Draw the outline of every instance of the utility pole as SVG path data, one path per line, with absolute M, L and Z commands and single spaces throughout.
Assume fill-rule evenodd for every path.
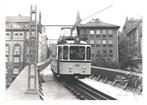
M 31 4 L 30 11 L 30 21 L 29 34 L 30 32 L 29 41 L 29 58 L 28 73 L 28 78 L 27 85 L 27 89 L 25 93 L 32 94 L 36 94 L 38 93 L 37 84 L 37 70 L 38 54 L 38 40 L 37 25 L 37 10 L 36 5 L 34 10 L 32 7 L 32 6 Z

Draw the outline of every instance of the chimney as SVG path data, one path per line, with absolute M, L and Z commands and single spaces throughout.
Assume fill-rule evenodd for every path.
M 99 18 L 96 18 L 95 21 L 97 23 L 101 22 L 100 21 Z

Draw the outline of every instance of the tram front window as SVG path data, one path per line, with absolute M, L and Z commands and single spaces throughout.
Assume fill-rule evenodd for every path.
M 85 47 L 83 46 L 71 46 L 70 49 L 70 59 L 73 60 L 85 60 Z
M 63 59 L 68 59 L 68 46 L 64 46 L 63 49 Z
M 87 60 L 90 60 L 91 51 L 90 47 L 87 47 Z
M 61 59 L 62 59 L 62 47 L 60 45 L 58 48 L 58 58 Z

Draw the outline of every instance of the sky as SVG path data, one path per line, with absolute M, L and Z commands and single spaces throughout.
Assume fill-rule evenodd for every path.
M 40 11 L 42 15 L 42 23 L 43 25 L 56 24 L 73 25 L 75 21 L 77 12 L 78 10 L 80 13 L 81 20 L 91 15 L 96 12 L 101 10 L 111 5 L 113 6 L 109 8 L 98 14 L 91 17 L 84 21 L 82 21 L 82 23 L 86 23 L 92 19 L 97 18 L 104 22 L 113 24 L 121 26 L 120 27 L 120 32 L 124 24 L 126 17 L 132 18 L 131 17 L 137 18 L 141 18 L 143 15 L 144 10 L 143 5 L 144 4 L 143 0 L 6 0 L 5 3 L 5 15 L 8 16 L 16 16 L 20 14 L 20 15 L 25 16 L 29 16 L 30 14 L 30 4 L 35 5 L 37 6 L 37 10 L 38 14 Z M 59 36 L 61 32 L 60 32 L 61 27 L 46 27 L 46 33 L 49 39 L 57 39 Z

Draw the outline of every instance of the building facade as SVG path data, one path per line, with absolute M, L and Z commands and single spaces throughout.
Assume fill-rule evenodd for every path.
M 93 19 L 93 20 L 86 24 L 81 24 L 80 27 L 80 38 L 87 41 L 88 43 L 92 45 L 91 56 L 93 60 L 95 57 L 99 57 L 102 56 L 108 60 L 117 61 L 118 61 L 118 32 L 119 26 L 115 25 L 102 22 L 98 19 Z
M 48 53 L 47 55 L 48 51 L 48 47 L 47 43 L 48 39 L 46 34 L 40 34 L 39 39 L 39 43 L 38 56 L 38 62 L 40 62 L 45 61 L 48 57 Z
M 15 17 L 8 16 L 10 17 L 6 17 L 6 36 L 5 34 L 6 38 L 5 37 L 6 41 L 6 45 L 5 49 L 6 55 L 6 67 L 7 71 L 6 78 L 6 83 L 7 87 L 8 87 L 25 66 L 25 42 L 26 38 L 29 34 L 29 17 L 23 16 L 13 16 Z
M 132 62 L 132 64 L 136 64 L 131 67 L 134 69 L 131 69 L 135 72 L 142 72 L 142 19 L 136 19 L 132 18 L 128 19 L 128 17 L 127 17 L 124 25 L 122 29 L 121 35 L 119 39 L 121 39 L 118 41 L 122 42 L 121 41 L 124 43 L 121 44 L 127 43 L 126 45 L 127 51 L 126 56 L 129 56 Z M 121 40 L 124 40 L 124 42 L 123 41 Z M 128 68 L 129 70 L 129 67 Z
M 20 15 L 18 16 L 10 16 L 6 17 L 6 39 L 5 51 L 6 57 L 6 87 L 9 87 L 10 85 L 17 76 L 21 71 L 24 67 L 25 66 L 29 64 L 29 48 L 30 34 L 29 30 L 30 26 L 30 17 L 24 16 L 20 16 Z M 44 51 L 45 52 L 40 54 L 42 55 L 39 55 L 39 49 L 37 49 L 38 51 L 38 62 L 40 56 L 44 55 L 44 58 L 42 59 L 45 59 L 47 54 L 46 49 L 47 51 L 47 46 L 46 36 L 42 36 L 40 40 L 38 42 L 38 48 L 39 46 L 39 42 L 41 43 L 41 47 L 42 46 L 45 44 L 46 46 L 42 47 L 41 48 L 42 52 Z M 45 28 L 42 27 L 42 24 L 40 29 L 39 27 L 39 23 L 37 23 L 37 28 L 38 28 L 37 32 L 38 38 L 45 32 Z M 33 27 L 32 30 L 32 36 L 30 37 L 34 37 L 35 40 L 36 38 L 35 34 L 35 30 Z M 32 57 L 35 55 L 31 55 Z M 35 47 L 34 50 L 36 50 Z
M 131 19 L 126 18 L 126 21 L 123 27 L 123 28 L 122 32 L 124 33 L 124 37 L 127 39 L 128 43 L 128 47 L 129 53 L 132 58 L 138 58 L 142 57 L 142 19 L 137 19 L 129 18 Z
M 49 50 L 48 48 L 48 56 L 52 55 L 52 52 L 54 48 L 55 45 L 56 47 L 58 39 L 48 39 L 48 42 L 47 42 Z

